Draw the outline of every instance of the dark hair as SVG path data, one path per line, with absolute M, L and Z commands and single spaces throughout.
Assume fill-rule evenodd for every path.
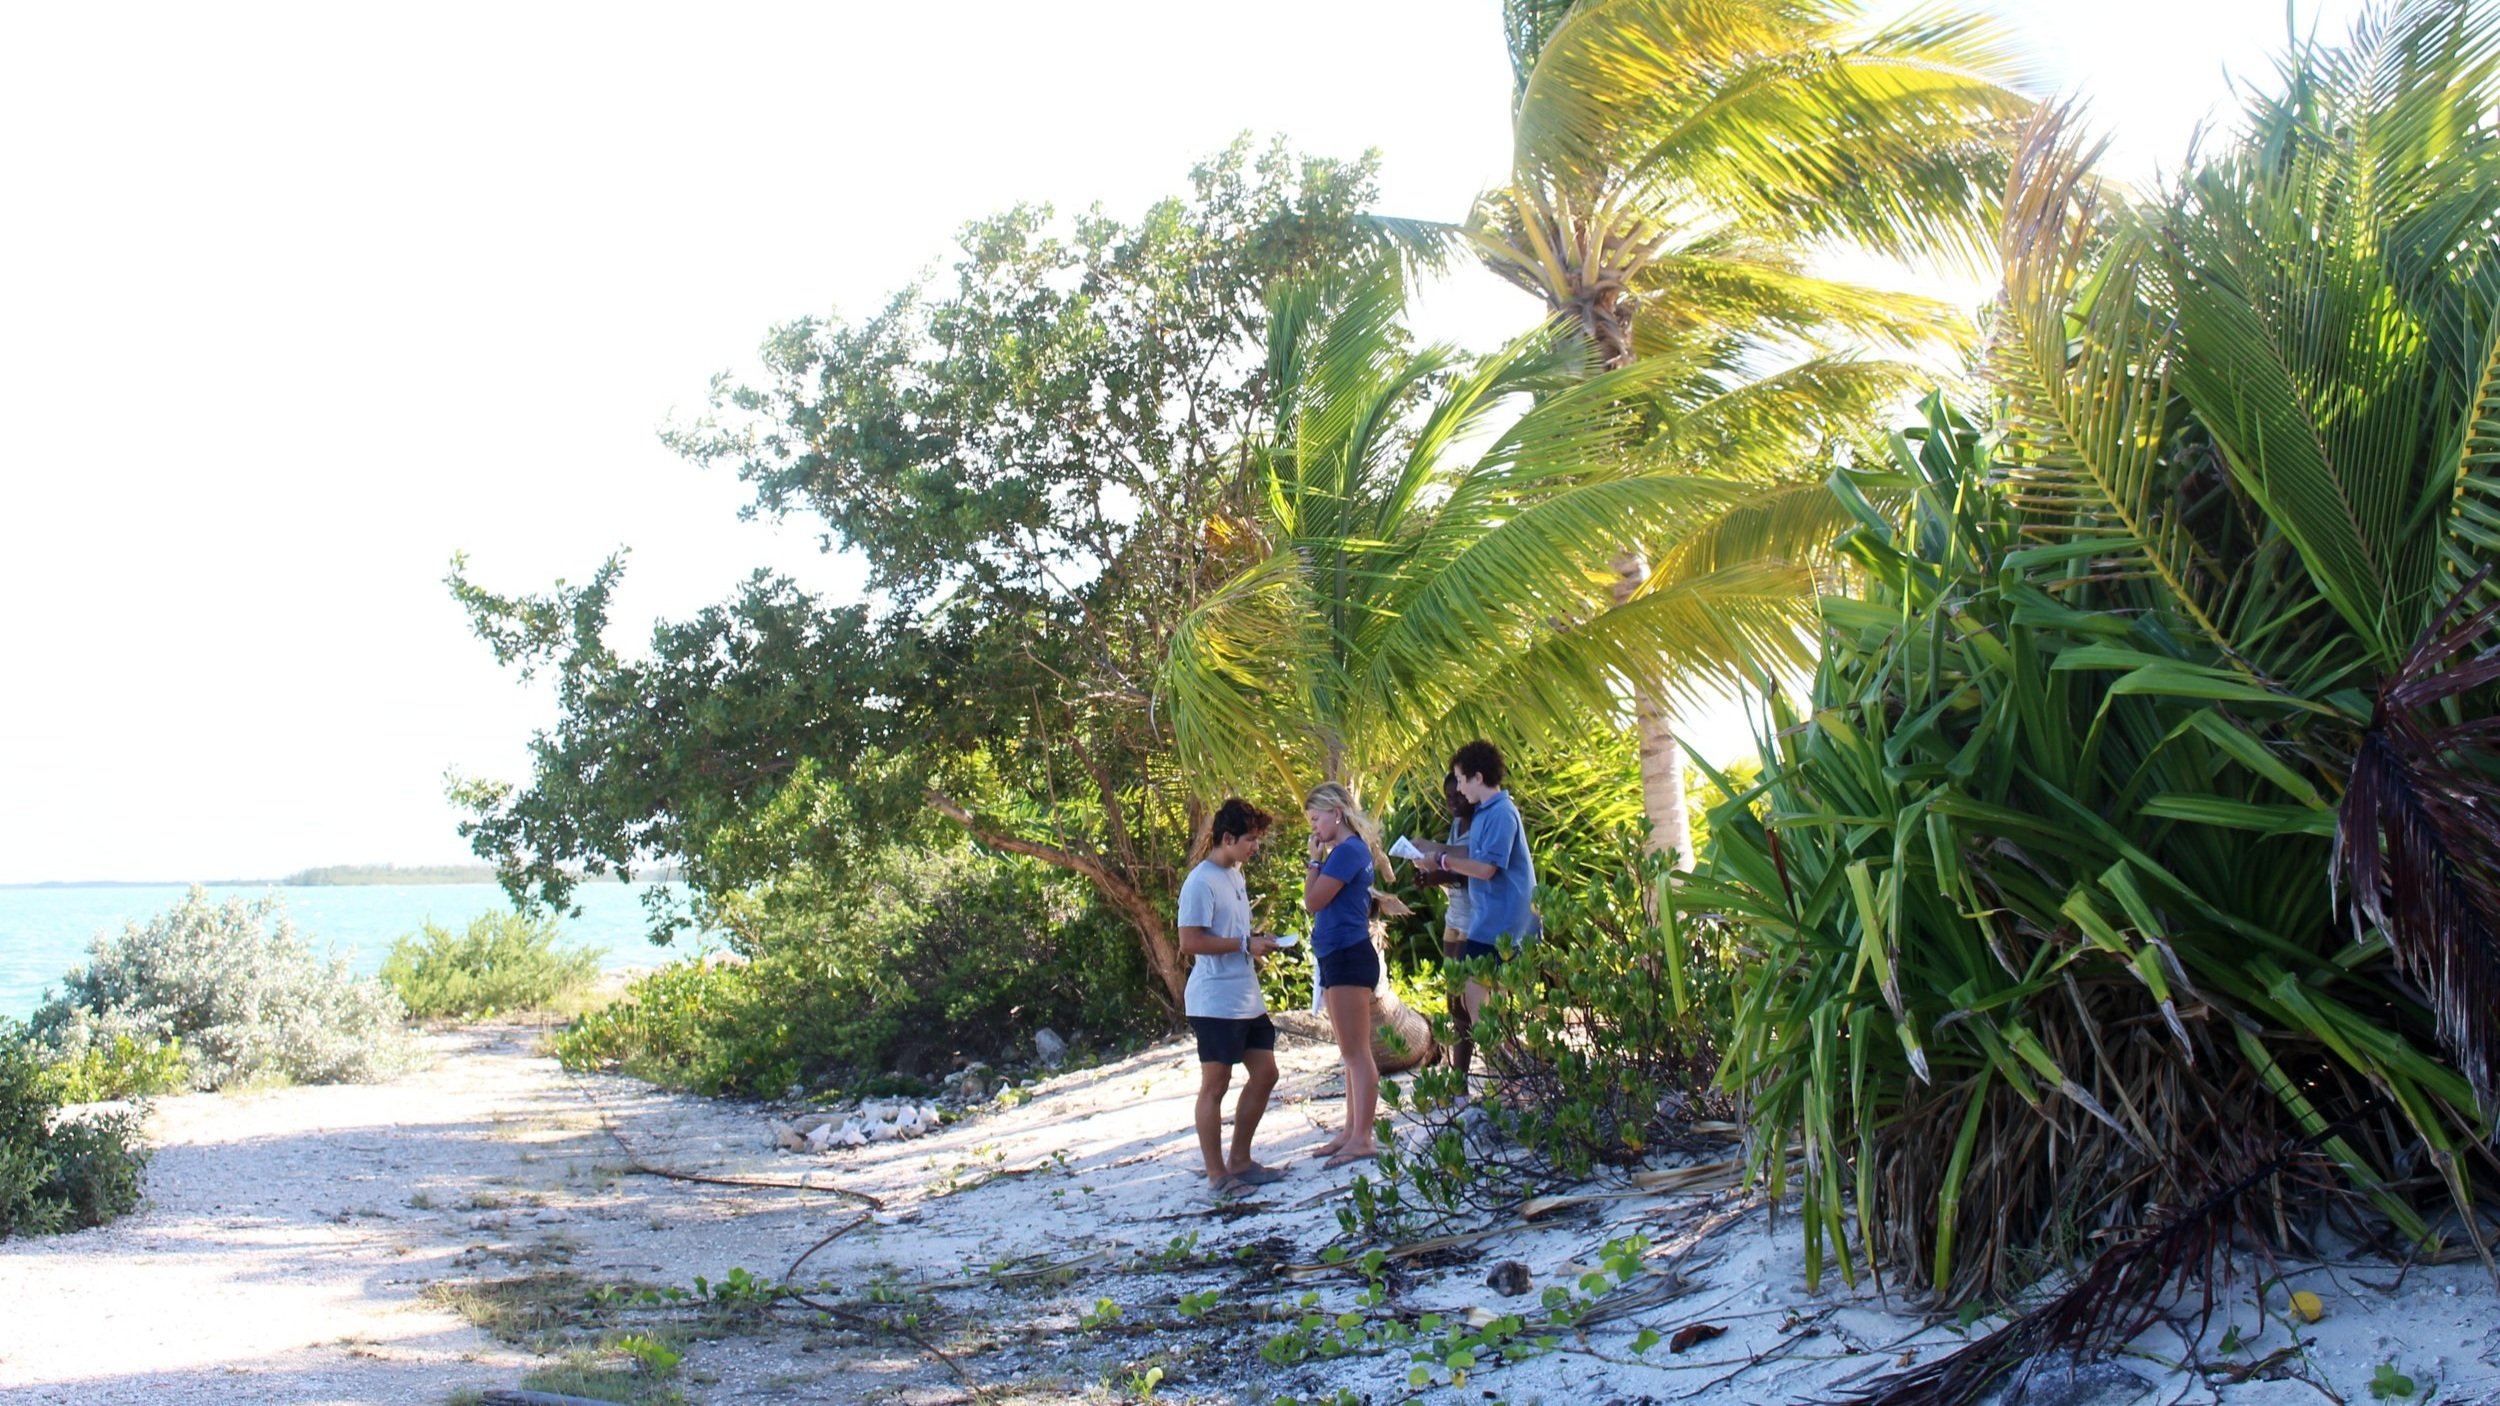
M 1204 849 L 1209 849 L 1230 839 L 1236 839 L 1262 834 L 1273 825 L 1273 817 L 1241 797 L 1230 797 L 1221 804 L 1209 822 Z
M 1476 808 L 1475 803 L 1466 797 L 1458 788 L 1454 779 L 1446 771 L 1441 781 L 1445 801 L 1455 822 L 1463 829 L 1470 827 Z
M 1451 767 L 1458 774 L 1481 778 L 1483 784 L 1496 788 L 1503 786 L 1506 775 L 1506 766 L 1500 751 L 1490 741 L 1476 740 L 1461 746 L 1451 759 Z

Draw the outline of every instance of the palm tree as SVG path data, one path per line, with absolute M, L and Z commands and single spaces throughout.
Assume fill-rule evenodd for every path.
M 1784 463 L 1826 429 L 1829 412 L 1862 413 L 1890 384 L 1862 367 L 1816 364 L 1722 388 L 1706 370 L 1658 359 L 1599 374 L 1584 340 L 1549 326 L 1479 360 L 1445 347 L 1402 348 L 1403 277 L 1386 264 L 1329 286 L 1297 286 L 1276 307 L 1269 370 L 1280 400 L 1274 428 L 1244 446 L 1240 510 L 1210 527 L 1210 542 L 1252 557 L 1177 629 L 1161 688 L 1183 763 L 1213 782 L 1298 786 L 1316 774 L 1376 796 L 1397 779 L 1434 774 L 1455 744 L 1477 735 L 1530 746 L 1577 734 L 1592 716 L 1614 716 L 1627 690 L 1675 693 L 1698 679 L 1748 679 L 1805 661 L 1799 610 L 1813 584 L 1804 568 L 1759 550 L 1833 516 L 1819 477 L 1693 472 L 1699 464 Z M 1628 602 L 1615 600 L 1609 562 L 1627 525 L 1670 552 L 1679 573 Z M 1674 403 L 1671 434 L 1626 406 Z M 1677 401 L 1698 386 L 1716 394 Z
M 1702 369 L 1723 388 L 1750 374 L 1790 374 L 1835 391 L 1826 413 L 1857 402 L 1895 371 L 1853 363 L 1839 349 L 1873 345 L 1910 349 L 1957 343 L 1961 320 L 1942 303 L 1814 275 L 1809 256 L 1821 245 L 1849 242 L 1895 257 L 1982 256 L 2006 138 L 2030 105 L 2013 91 L 2023 73 L 2007 41 L 1989 21 L 1934 10 L 1870 31 L 1852 0 L 1507 0 L 1505 25 L 1517 78 L 1513 179 L 1481 201 L 1465 233 L 1488 267 L 1542 299 L 1553 317 L 1586 338 L 1602 371 L 1662 357 Z M 1692 858 L 1679 746 L 1662 694 L 1645 688 L 1635 699 L 1652 847 Z M 1615 603 L 1628 604 L 1669 585 L 1694 562 L 1662 552 L 1660 543 L 1627 536 L 1610 562 Z M 1831 535 L 1829 521 L 1801 509 L 1788 518 L 1798 534 L 1759 542 L 1766 554 L 1812 564 Z M 1671 432 L 1675 405 L 1652 408 Z

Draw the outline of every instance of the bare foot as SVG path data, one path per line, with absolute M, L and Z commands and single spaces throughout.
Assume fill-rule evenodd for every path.
M 1323 1160 L 1322 1164 L 1323 1169 L 1334 1169 L 1360 1160 L 1377 1159 L 1380 1150 L 1376 1147 L 1361 1147 L 1359 1148 L 1343 1148 Z

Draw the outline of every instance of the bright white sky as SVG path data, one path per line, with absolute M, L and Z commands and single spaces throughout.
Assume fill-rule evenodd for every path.
M 739 485 L 673 459 L 653 431 L 700 408 L 711 373 L 743 366 L 768 325 L 806 313 L 872 310 L 890 290 L 946 260 L 958 224 L 1024 198 L 1133 214 L 1245 128 L 1333 156 L 1383 150 L 1387 212 L 1454 219 L 1504 170 L 1507 67 L 1492 0 L 1269 0 L 1252 7 L 1095 0 L 969 0 L 943 8 L 848 5 L 22 5 L 0 10 L 0 684 L 0 881 L 265 877 L 313 864 L 466 859 L 441 787 L 445 768 L 517 778 L 551 704 L 498 671 L 439 583 L 456 548 L 490 586 L 531 590 L 634 548 L 620 622 L 688 614 L 766 564 L 839 592 L 856 579 L 805 527 L 738 523 Z M 2052 88 L 2091 92 L 2125 175 L 2174 161 L 2232 73 L 2261 74 L 2283 31 L 2281 0 L 1998 0 L 2036 47 Z M 1521 328 L 1535 308 L 1489 279 L 1470 279 L 1433 306 L 1429 333 L 1488 344 Z M 2301 5 L 2340 34 L 2353 0 Z M 1715 721 L 1696 740 L 1718 756 L 1737 734 Z

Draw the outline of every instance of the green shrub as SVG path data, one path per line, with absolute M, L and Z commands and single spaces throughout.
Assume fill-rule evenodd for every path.
M 127 1033 L 116 1033 L 103 1042 L 87 1044 L 77 1055 L 54 1060 L 44 1072 L 62 1104 L 135 1099 L 185 1091 L 193 1086 L 191 1058 L 179 1040 L 141 1042 Z
M 2492 1129 L 2381 934 L 2357 935 L 2329 886 L 2353 715 L 2242 679 L 2228 658 L 2184 644 L 2160 612 L 2080 609 L 2064 556 L 2044 564 L 1977 430 L 1931 399 L 1929 425 L 1895 440 L 1896 466 L 1920 496 L 1906 526 L 1865 528 L 1850 543 L 1866 574 L 1858 598 L 1826 600 L 1826 649 L 1804 708 L 1775 704 L 1759 792 L 1718 808 L 1708 861 L 1685 893 L 1739 920 L 1748 947 L 1724 1077 L 1749 1103 L 1754 1170 L 1773 1194 L 1793 1194 L 1805 1228 L 1808 1284 L 1827 1267 L 1935 1288 L 1946 1303 L 2003 1301 L 2120 1229 L 2207 1199 L 2216 1183 L 2304 1138 L 2318 1155 L 2247 1230 L 2267 1239 L 2311 1213 L 2310 1194 L 2341 1183 L 2403 1241 L 2432 1244 L 2441 1191 L 2460 1206 L 2489 1191 L 2489 1163 L 2474 1153 Z
M 130 1210 L 138 1200 L 140 1175 L 150 1154 L 137 1138 L 138 1115 L 120 1111 L 59 1120 L 61 1081 L 20 1026 L 0 1020 L 0 1239 L 22 1234 L 45 1234 L 102 1224 Z
M 1664 922 L 1650 916 L 1644 899 L 1667 876 L 1664 858 L 1642 853 L 1637 830 L 1619 830 L 1605 880 L 1583 889 L 1540 891 L 1547 935 L 1504 964 L 1485 959 L 1447 971 L 1451 980 L 1472 974 L 1493 992 L 1475 1032 L 1476 1088 L 1494 1097 L 1463 1105 L 1457 1072 L 1443 1065 L 1420 1070 L 1405 1090 L 1384 1084 L 1384 1103 L 1412 1110 L 1420 1128 L 1382 1156 L 1377 1176 L 1357 1179 L 1354 1215 L 1360 1229 L 1401 1228 L 1513 1201 L 1547 1183 L 1582 1180 L 1604 1167 L 1633 1165 L 1696 1118 L 1731 1116 L 1734 1104 L 1711 1087 L 1725 1025 L 1733 954 L 1725 927 L 1668 911 Z M 1445 1045 L 1453 1034 L 1444 1020 L 1435 1031 Z
M 269 1078 L 311 1083 L 368 1081 L 403 1067 L 410 1054 L 398 998 L 386 986 L 352 977 L 344 961 L 320 956 L 295 934 L 277 897 L 215 904 L 197 887 L 170 911 L 92 944 L 88 964 L 65 975 L 61 992 L 38 1009 L 29 1025 L 54 1059 L 85 1069 L 94 1051 L 115 1051 L 126 1038 L 137 1051 L 178 1041 L 190 1057 L 191 1083 L 204 1089 Z
M 934 1072 L 956 1053 L 995 1056 L 1043 1025 L 1113 1037 L 1161 1028 L 1131 930 L 1094 907 L 1077 881 L 1031 862 L 987 857 L 967 847 L 951 851 L 889 850 L 838 878 L 801 868 L 763 891 L 719 903 L 716 917 L 748 964 L 675 963 L 638 981 L 620 1002 L 587 1016 L 557 1038 L 554 1049 L 569 1068 L 614 1066 L 664 1085 L 711 1093 L 776 1094 L 793 1084 L 839 1075 Z
M 477 1018 L 497 1012 L 544 1008 L 587 988 L 599 972 L 600 949 L 558 947 L 559 927 L 553 916 L 526 916 L 496 909 L 473 919 L 460 934 L 427 921 L 418 932 L 397 938 L 379 977 L 396 991 L 410 1015 L 420 1018 Z

